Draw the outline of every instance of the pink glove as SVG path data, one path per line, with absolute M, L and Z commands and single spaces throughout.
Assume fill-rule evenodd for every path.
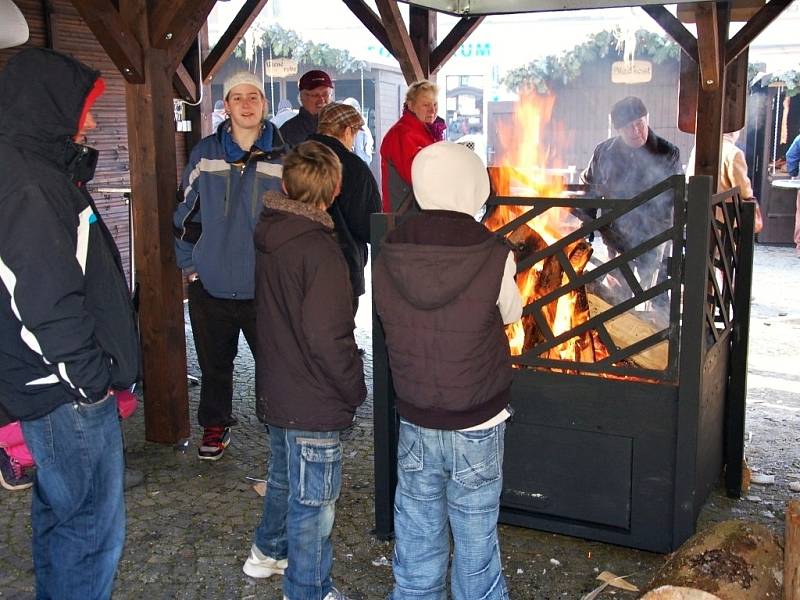
M 120 416 L 123 420 L 131 416 L 136 410 L 138 403 L 138 399 L 134 394 L 127 390 L 114 390 L 114 394 L 117 400 L 118 412 Z

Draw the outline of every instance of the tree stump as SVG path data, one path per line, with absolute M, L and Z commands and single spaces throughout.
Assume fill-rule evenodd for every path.
M 691 588 L 670 586 L 662 586 L 644 595 L 640 600 L 721 600 L 718 596 L 711 594 L 707 592 Z
M 672 554 L 647 588 L 653 590 L 661 586 L 681 586 L 704 591 L 715 595 L 721 600 L 780 600 L 782 595 L 783 571 L 783 553 L 773 533 L 763 525 L 736 520 L 730 520 L 698 533 Z

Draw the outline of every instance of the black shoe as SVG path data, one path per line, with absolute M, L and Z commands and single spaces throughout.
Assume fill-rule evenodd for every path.
M 33 486 L 33 469 L 23 467 L 2 448 L 0 448 L 0 485 L 5 488 L 12 491 L 17 491 L 27 489 Z

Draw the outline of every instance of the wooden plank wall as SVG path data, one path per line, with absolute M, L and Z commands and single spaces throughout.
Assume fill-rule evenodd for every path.
M 111 60 L 97 41 L 69 0 L 14 0 L 27 20 L 31 36 L 26 45 L 0 50 L 0 69 L 8 59 L 24 47 L 50 47 L 71 55 L 101 72 L 106 83 L 106 92 L 98 101 L 93 111 L 99 127 L 87 136 L 89 144 L 99 150 L 99 161 L 95 177 L 90 187 L 99 211 L 113 234 L 122 256 L 129 282 L 131 275 L 131 243 L 128 204 L 122 193 L 100 193 L 96 188 L 130 188 L 130 182 L 124 80 Z M 188 154 L 186 140 L 188 133 L 176 133 L 177 172 L 176 186 L 185 165 Z M 164 124 L 173 128 L 173 122 Z

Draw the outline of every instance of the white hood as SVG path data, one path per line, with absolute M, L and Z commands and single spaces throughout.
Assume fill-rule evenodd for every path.
M 411 172 L 414 195 L 420 207 L 424 210 L 446 210 L 475 215 L 488 198 L 490 191 L 490 184 L 486 168 L 476 153 L 463 145 L 450 142 L 442 141 L 430 145 L 422 149 L 413 160 Z

